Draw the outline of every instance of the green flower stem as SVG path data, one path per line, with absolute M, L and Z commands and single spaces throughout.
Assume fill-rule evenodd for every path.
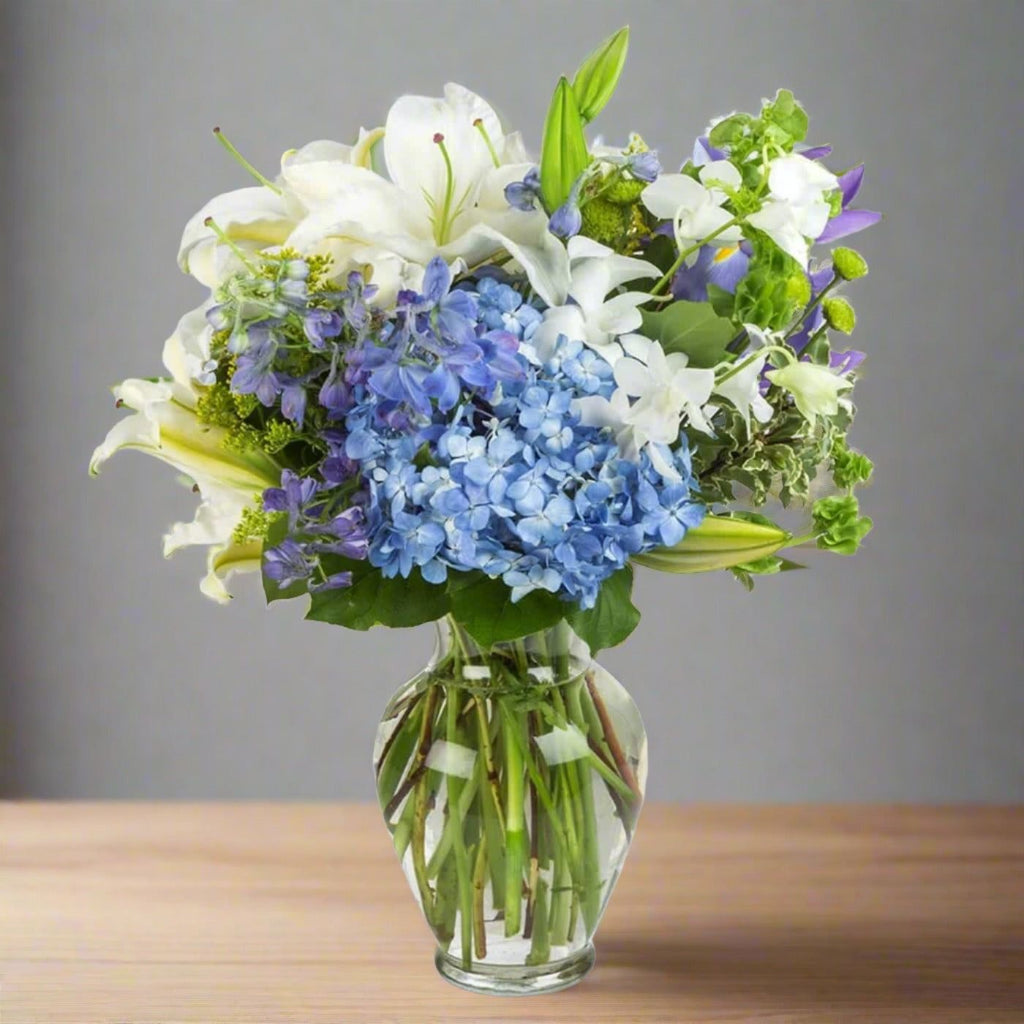
M 477 846 L 474 869 L 472 879 L 473 895 L 472 899 L 473 913 L 471 925 L 473 936 L 473 951 L 475 956 L 479 961 L 487 957 L 487 947 L 484 914 L 484 894 L 486 879 L 488 874 L 487 835 L 483 833 Z
M 427 876 L 425 857 L 425 830 L 426 818 L 429 808 L 429 793 L 427 774 L 422 773 L 415 784 L 413 800 L 414 808 L 412 827 L 412 859 L 414 872 L 424 913 L 428 920 L 432 922 L 434 913 L 434 897 Z
M 384 809 L 384 817 L 389 822 L 398 808 L 425 770 L 426 759 L 432 743 L 431 732 L 434 722 L 434 717 L 439 695 L 439 688 L 431 685 L 427 692 L 417 748 L 406 777 Z
M 631 791 L 637 801 L 642 801 L 642 794 L 632 769 L 627 760 L 616 735 L 605 705 L 598 691 L 592 675 L 588 673 L 585 678 L 588 691 L 599 719 L 605 739 L 617 768 L 619 777 Z
M 423 708 L 423 699 L 418 699 L 407 706 L 394 730 L 389 737 L 377 765 L 377 779 L 378 795 L 382 797 L 395 792 L 409 759 L 417 745 L 417 738 L 420 731 Z
M 579 772 L 580 790 L 580 802 L 583 818 L 583 826 L 581 832 L 583 842 L 582 903 L 584 917 L 588 930 L 593 930 L 596 926 L 600 911 L 602 887 L 598 845 L 598 829 L 594 805 L 594 796 L 590 771 L 584 764 Z M 579 685 L 573 684 L 568 691 L 568 708 L 577 726 L 583 731 L 587 732 L 587 725 L 583 710 Z
M 506 698 L 499 702 L 502 719 L 505 756 L 505 837 L 505 936 L 510 937 L 516 935 L 521 929 L 522 887 L 525 842 L 523 812 L 524 808 L 523 791 L 523 778 L 524 766 L 521 747 L 517 733 L 519 726 L 515 710 Z
M 487 787 L 491 797 L 491 801 L 502 836 L 504 843 L 505 825 L 501 802 L 499 777 L 495 764 L 492 746 L 490 742 L 487 718 L 483 700 L 479 695 L 475 701 L 481 761 L 486 779 Z
M 543 878 L 539 878 L 537 884 L 537 890 L 535 898 L 535 907 L 531 946 L 525 962 L 530 966 L 538 966 L 547 963 L 550 958 L 550 942 L 548 896 L 548 882 Z
M 459 901 L 460 931 L 463 963 L 467 969 L 471 966 L 473 950 L 473 880 L 468 851 L 466 845 L 460 804 L 465 780 L 453 774 L 447 774 L 447 802 L 450 813 L 452 807 L 460 808 L 458 818 L 452 830 Z M 448 687 L 446 693 L 447 715 L 447 739 L 449 743 L 457 743 L 459 739 L 458 717 L 459 711 L 458 701 L 459 697 L 456 687 Z

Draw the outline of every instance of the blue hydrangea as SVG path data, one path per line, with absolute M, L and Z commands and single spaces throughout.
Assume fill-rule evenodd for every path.
M 561 338 L 550 361 L 538 368 L 519 353 L 519 376 L 503 385 L 494 403 L 464 402 L 445 417 L 438 414 L 413 435 L 381 427 L 373 409 L 375 394 L 349 416 L 347 450 L 367 484 L 368 558 L 386 576 L 407 576 L 416 568 L 431 582 L 442 582 L 450 571 L 481 571 L 504 580 L 516 601 L 533 590 L 546 590 L 587 608 L 593 606 L 602 583 L 634 554 L 677 540 L 701 520 L 704 510 L 692 497 L 694 485 L 685 441 L 666 455 L 680 479 L 665 479 L 642 452 L 638 463 L 623 458 L 609 431 L 582 425 L 573 402 L 592 393 L 608 397 L 614 387 L 610 365 L 578 341 Z M 412 458 L 413 450 L 429 453 L 420 463 Z

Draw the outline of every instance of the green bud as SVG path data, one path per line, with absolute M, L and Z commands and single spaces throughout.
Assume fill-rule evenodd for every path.
M 629 30 L 627 25 L 611 36 L 589 55 L 577 71 L 572 84 L 580 115 L 584 123 L 592 121 L 613 95 L 623 68 L 628 50 Z
M 840 497 L 828 497 L 816 501 L 812 507 L 814 529 L 818 533 L 817 544 L 819 548 L 839 554 L 849 555 L 854 554 L 873 526 L 871 518 L 859 516 L 859 505 L 856 497 L 848 495 Z
M 827 323 L 832 328 L 848 335 L 853 332 L 856 322 L 856 317 L 853 307 L 845 298 L 838 296 L 826 298 L 823 304 L 823 312 Z
M 805 306 L 811 299 L 811 288 L 810 283 L 806 275 L 802 273 L 790 276 L 786 282 L 786 299 L 797 306 Z
M 868 271 L 868 264 L 862 255 L 855 250 L 845 247 L 838 247 L 832 251 L 833 266 L 837 275 L 844 280 L 854 280 L 867 275 Z
M 717 570 L 750 563 L 755 563 L 782 548 L 792 539 L 790 534 L 773 524 L 765 522 L 753 522 L 745 519 L 708 515 L 700 525 L 688 531 L 682 542 L 670 548 L 659 548 L 645 554 L 633 556 L 632 560 L 649 568 L 675 573 L 692 573 Z
M 842 211 L 842 203 L 843 199 L 841 191 L 838 190 L 831 193 L 827 198 L 830 208 L 830 219 L 839 215 Z
M 587 167 L 590 160 L 583 131 L 583 124 L 575 94 L 567 79 L 562 77 L 556 87 L 545 123 L 540 165 L 541 192 L 546 210 L 551 213 L 565 202 L 575 181 Z

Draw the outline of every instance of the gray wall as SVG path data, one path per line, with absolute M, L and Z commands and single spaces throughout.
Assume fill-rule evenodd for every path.
M 762 582 L 750 596 L 728 577 L 681 579 L 641 572 L 637 592 L 645 620 L 628 645 L 603 659 L 633 690 L 651 729 L 653 797 L 693 800 L 1011 800 L 1024 798 L 1024 693 L 1021 638 L 1021 129 L 1023 6 L 1009 2 L 529 2 L 158 2 L 7 0 L 5 49 L 4 286 L 2 587 L 4 791 L 52 797 L 369 797 L 372 732 L 388 695 L 426 659 L 431 631 L 354 634 L 302 621 L 297 605 L 266 609 L 254 584 L 225 610 L 198 595 L 199 556 L 162 561 L 158 538 L 171 520 L 190 516 L 194 500 L 159 463 L 131 455 L 116 458 L 97 483 L 86 479 L 86 459 L 115 417 L 105 386 L 124 377 L 158 372 L 161 341 L 202 294 L 173 263 L 183 222 L 212 194 L 247 183 L 208 132 L 219 123 L 257 165 L 272 172 L 281 150 L 318 137 L 347 137 L 382 120 L 392 98 L 404 91 L 434 93 L 450 78 L 488 95 L 536 146 L 552 83 L 599 39 L 628 19 L 633 49 L 620 91 L 599 125 L 614 140 L 637 128 L 672 162 L 683 157 L 708 116 L 750 106 L 786 83 L 811 107 L 814 140 L 837 142 L 835 165 L 869 162 L 863 205 L 888 211 L 884 224 L 861 238 L 874 271 L 858 290 L 859 346 L 871 352 L 854 438 L 877 460 L 877 483 L 864 497 L 878 528 L 857 559 L 813 557 L 813 570 Z

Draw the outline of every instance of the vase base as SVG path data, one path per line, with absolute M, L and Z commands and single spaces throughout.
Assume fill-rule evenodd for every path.
M 538 966 L 512 965 L 488 965 L 475 963 L 469 970 L 463 965 L 463 961 L 440 950 L 435 954 L 435 962 L 438 972 L 449 982 L 465 990 L 500 995 L 528 995 L 554 992 L 575 985 L 590 971 L 595 961 L 595 950 L 591 943 L 573 956 Z

